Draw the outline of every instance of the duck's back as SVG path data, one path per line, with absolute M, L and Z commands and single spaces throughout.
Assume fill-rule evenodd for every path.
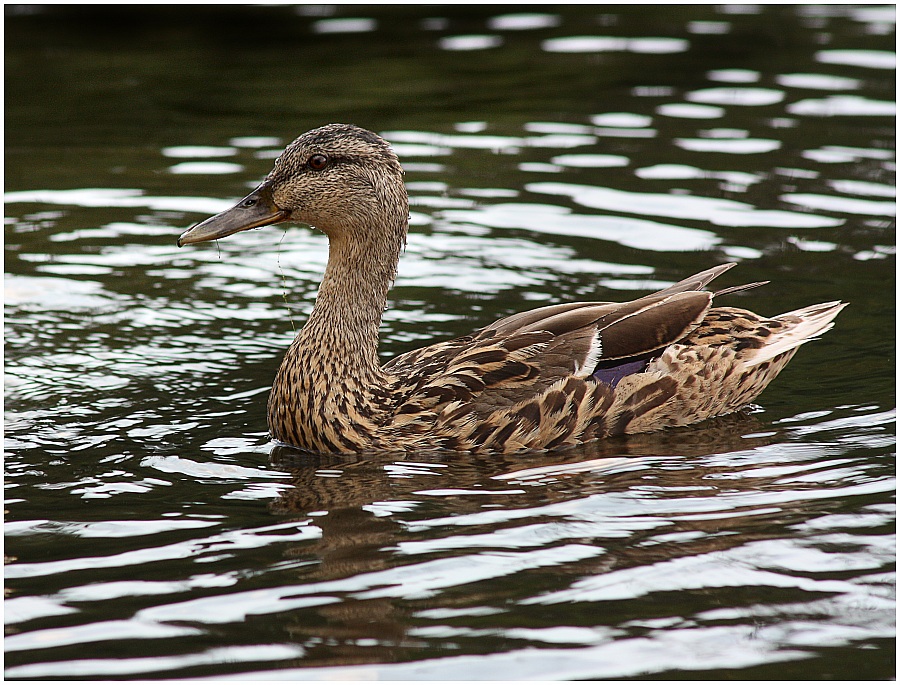
M 696 422 L 736 411 L 753 401 L 780 372 L 803 342 L 829 329 L 842 304 L 829 302 L 768 319 L 738 308 L 709 308 L 711 293 L 694 293 L 707 303 L 698 316 L 680 328 L 665 315 L 668 303 L 688 322 L 684 300 L 695 300 L 678 293 L 644 300 L 649 309 L 607 303 L 568 305 L 550 313 L 552 318 L 565 314 L 573 322 L 584 312 L 604 313 L 591 324 L 585 316 L 578 327 L 547 330 L 536 313 L 528 312 L 502 320 L 469 336 L 396 357 L 384 367 L 395 379 L 396 413 L 383 430 L 398 437 L 397 443 L 458 450 L 510 452 L 572 445 L 617 434 L 647 432 Z M 668 339 L 659 339 L 660 330 L 668 333 Z M 622 330 L 607 322 L 613 318 Z

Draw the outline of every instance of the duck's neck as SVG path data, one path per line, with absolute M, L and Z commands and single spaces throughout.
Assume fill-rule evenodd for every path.
M 312 313 L 286 354 L 274 382 L 269 398 L 268 414 L 270 431 L 275 439 L 301 448 L 323 451 L 356 451 L 377 445 L 380 420 L 393 401 L 389 388 L 391 377 L 381 369 L 377 353 L 380 322 L 406 235 L 408 215 L 405 192 L 400 184 L 395 195 L 382 200 L 385 223 L 362 230 L 353 226 L 338 230 L 324 230 L 329 236 L 329 259 Z
M 377 354 L 379 330 L 388 292 L 394 278 L 399 257 L 399 246 L 382 245 L 331 238 L 329 245 L 329 259 L 310 318 L 298 335 L 294 346 L 302 348 L 307 362 L 321 360 L 327 363 L 331 373 L 356 375 L 360 380 L 369 380 L 380 368 Z

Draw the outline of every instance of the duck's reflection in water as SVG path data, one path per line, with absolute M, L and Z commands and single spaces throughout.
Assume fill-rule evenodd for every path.
M 541 591 L 563 590 L 577 580 L 611 571 L 649 566 L 660 561 L 727 550 L 748 542 L 782 534 L 784 523 L 808 518 L 819 500 L 789 497 L 764 505 L 761 496 L 784 487 L 765 447 L 780 439 L 750 414 L 738 414 L 686 429 L 601 441 L 565 451 L 506 455 L 427 453 L 340 456 L 313 454 L 282 446 L 272 449 L 271 464 L 292 474 L 292 486 L 271 504 L 273 513 L 290 517 L 311 517 L 323 535 L 290 551 L 293 556 L 316 562 L 303 568 L 303 582 L 322 583 L 321 592 L 340 599 L 315 609 L 315 620 L 307 613 L 285 626 L 305 647 L 317 649 L 316 663 L 351 663 L 398 660 L 404 647 L 422 647 L 422 637 L 409 635 L 409 628 L 428 621 L 413 615 L 418 611 L 455 610 L 510 602 L 495 580 L 507 574 L 501 571 L 475 582 L 438 581 L 424 593 L 403 588 L 404 576 L 395 569 L 441 561 L 446 565 L 436 572 L 466 576 L 466 566 L 493 552 L 513 556 L 554 546 L 580 545 L 597 552 L 552 566 Z M 815 455 L 794 461 L 800 470 L 815 470 Z M 555 539 L 542 537 L 553 523 L 563 529 Z M 539 607 L 517 607 L 516 611 L 539 612 Z M 530 537 L 540 527 L 543 535 Z
M 454 499 L 454 490 L 459 492 L 459 500 L 470 489 L 499 494 L 513 482 L 533 480 L 543 472 L 557 478 L 541 480 L 537 490 L 507 492 L 504 502 L 521 495 L 515 505 L 543 504 L 572 495 L 566 475 L 591 473 L 594 477 L 578 480 L 577 494 L 584 495 L 609 489 L 644 458 L 686 458 L 748 450 L 771 443 L 776 434 L 763 432 L 763 426 L 753 414 L 736 414 L 708 421 L 701 425 L 653 433 L 609 438 L 564 450 L 527 452 L 520 454 L 477 454 L 461 452 L 429 451 L 351 455 L 327 455 L 308 452 L 283 445 L 276 445 L 269 456 L 272 467 L 292 473 L 293 489 L 285 490 L 272 506 L 275 513 L 307 515 L 311 512 L 331 512 L 337 509 L 371 507 L 384 502 L 422 501 L 421 491 L 441 490 L 444 499 Z M 482 503 L 474 502 L 472 510 L 480 510 Z

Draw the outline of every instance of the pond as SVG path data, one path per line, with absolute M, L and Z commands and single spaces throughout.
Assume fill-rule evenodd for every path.
M 6 6 L 5 299 L 5 676 L 9 679 L 151 679 L 221 677 L 256 679 L 886 679 L 895 676 L 895 7 L 786 5 L 622 6 L 345 6 Z M 508 456 L 437 454 L 347 457 L 295 453 L 268 440 L 265 397 L 284 351 L 310 312 L 327 255 L 326 238 L 308 227 L 286 224 L 179 250 L 174 241 L 187 226 L 231 205 L 264 177 L 284 145 L 302 132 L 333 121 L 351 122 L 383 134 L 403 162 L 411 204 L 410 235 L 382 327 L 383 359 L 470 331 L 511 313 L 559 301 L 633 299 L 718 263 L 739 262 L 715 287 L 770 280 L 770 285 L 730 296 L 727 303 L 770 315 L 837 299 L 849 302 L 831 331 L 806 346 L 752 407 L 736 415 L 678 430 L 600 441 L 575 450 Z

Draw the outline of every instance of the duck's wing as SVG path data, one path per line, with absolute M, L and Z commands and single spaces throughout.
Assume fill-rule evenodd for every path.
M 607 306 L 613 309 L 624 305 L 620 303 L 604 302 L 575 302 L 547 306 L 515 314 L 499 320 L 481 331 L 490 331 L 500 335 L 523 329 L 553 318 L 567 314 L 589 307 L 600 307 Z M 734 267 L 737 263 L 726 263 L 698 273 L 657 292 L 635 301 L 635 303 L 648 299 L 662 297 L 690 291 L 700 291 L 710 282 L 726 271 Z M 728 292 L 755 286 L 760 284 L 752 284 L 748 286 L 738 286 L 732 289 L 727 289 Z M 725 290 L 716 294 L 725 294 Z
M 728 263 L 700 273 L 653 294 L 625 303 L 572 303 L 544 307 L 504 318 L 468 336 L 404 354 L 384 366 L 396 379 L 394 388 L 398 417 L 435 412 L 452 403 L 464 403 L 480 415 L 511 406 L 545 392 L 552 385 L 565 378 L 586 379 L 592 375 L 611 386 L 624 374 L 641 371 L 651 353 L 685 337 L 702 321 L 711 304 L 713 294 L 699 289 L 733 265 Z

